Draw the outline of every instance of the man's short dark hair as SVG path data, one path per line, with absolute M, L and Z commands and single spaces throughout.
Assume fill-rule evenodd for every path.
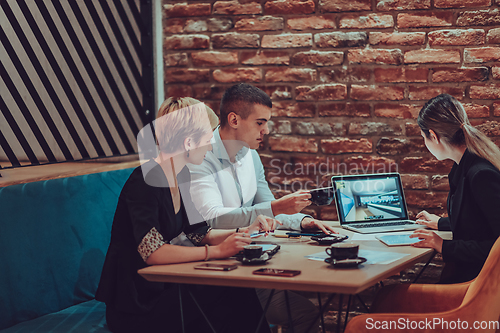
M 272 102 L 269 96 L 265 92 L 258 88 L 246 83 L 239 83 L 228 88 L 225 92 L 222 98 L 220 108 L 220 123 L 221 127 L 227 126 L 228 120 L 227 118 L 229 113 L 233 112 L 238 115 L 243 119 L 247 119 L 251 112 L 253 105 L 260 104 L 272 108 Z

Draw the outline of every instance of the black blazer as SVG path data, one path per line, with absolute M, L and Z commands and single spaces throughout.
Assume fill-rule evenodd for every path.
M 439 219 L 438 230 L 452 230 L 454 239 L 443 241 L 442 255 L 445 262 L 445 267 L 441 276 L 441 283 L 455 283 L 464 282 L 474 279 L 479 273 L 495 241 L 500 235 L 500 171 L 489 162 L 466 150 L 459 164 L 455 163 L 449 175 L 450 190 L 447 203 L 448 217 Z

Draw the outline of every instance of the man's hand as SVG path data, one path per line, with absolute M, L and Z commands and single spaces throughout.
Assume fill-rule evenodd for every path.
M 298 213 L 304 208 L 311 204 L 310 198 L 311 198 L 310 192 L 305 190 L 301 190 L 294 193 L 286 195 L 279 199 L 275 200 L 271 202 L 271 207 L 274 215 L 285 214 L 289 215 L 293 214 Z
M 318 229 L 322 231 L 326 234 L 334 233 L 337 234 L 339 233 L 331 226 L 319 220 L 314 219 L 309 217 L 306 217 L 302 219 L 301 224 L 302 229 Z

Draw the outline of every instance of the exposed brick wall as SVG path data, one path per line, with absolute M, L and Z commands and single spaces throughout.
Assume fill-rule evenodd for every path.
M 426 150 L 415 119 L 424 102 L 442 92 L 449 93 L 463 102 L 473 124 L 478 126 L 498 144 L 500 138 L 500 0 L 328 0 L 224 1 L 202 0 L 183 2 L 164 0 L 164 28 L 165 88 L 167 95 L 191 96 L 206 102 L 217 112 L 220 98 L 226 88 L 237 82 L 249 82 L 265 90 L 273 99 L 273 116 L 270 134 L 260 152 L 267 170 L 267 175 L 278 196 L 289 192 L 290 188 L 325 186 L 331 174 L 363 172 L 398 171 L 402 174 L 409 208 L 414 214 L 424 208 L 440 214 L 445 212 L 448 185 L 446 176 L 452 164 L 438 161 Z M 335 207 L 308 208 L 316 217 L 336 220 Z

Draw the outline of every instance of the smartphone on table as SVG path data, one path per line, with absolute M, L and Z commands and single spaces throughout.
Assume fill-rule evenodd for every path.
M 230 271 L 236 269 L 238 266 L 238 264 L 225 264 L 209 263 L 206 263 L 202 264 L 194 266 L 195 269 L 211 270 L 224 271 Z
M 292 277 L 300 274 L 302 272 L 299 270 L 292 270 L 282 269 L 266 268 L 262 268 L 254 271 L 253 270 L 253 274 L 260 275 L 280 276 L 285 277 Z

